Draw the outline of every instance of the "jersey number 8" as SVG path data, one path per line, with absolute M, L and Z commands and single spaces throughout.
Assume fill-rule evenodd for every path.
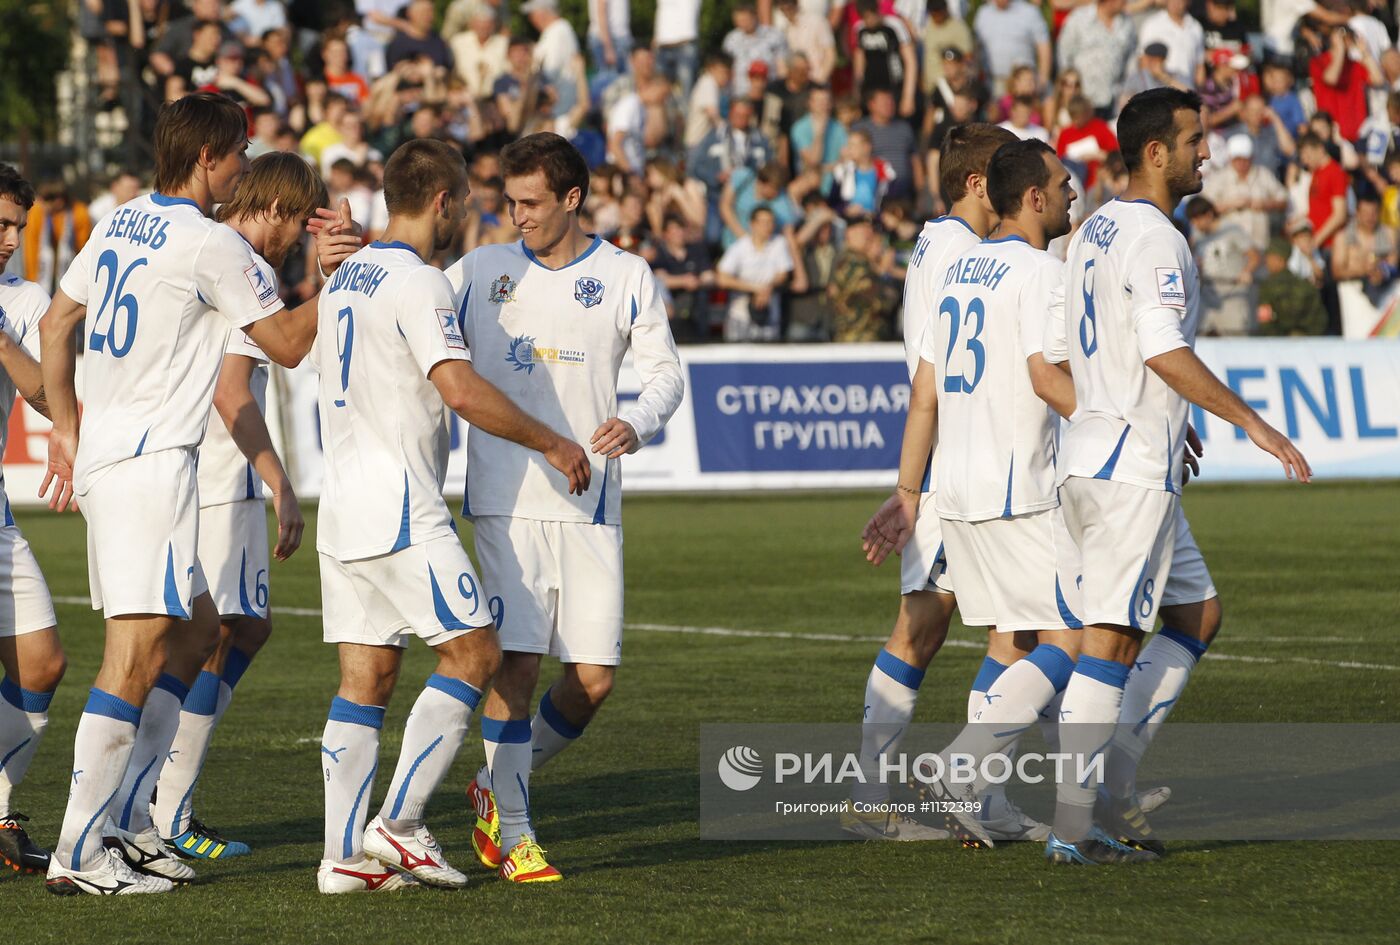
M 100 353 L 105 349 L 117 358 L 123 358 L 130 350 L 137 330 L 138 316 L 138 302 L 134 295 L 123 291 L 128 278 L 135 269 L 148 264 L 148 259 L 143 257 L 136 260 L 122 272 L 119 279 L 117 273 L 120 265 L 116 252 L 107 249 L 99 256 L 97 271 L 99 279 L 104 268 L 107 272 L 107 283 L 101 304 L 93 320 L 93 326 L 88 345 L 89 350 Z M 116 320 L 119 312 L 126 312 L 123 338 L 120 345 L 117 340 Z M 103 315 L 109 315 L 104 331 Z M 109 301 L 112 305 L 109 314 L 108 305 Z
M 982 377 L 985 369 L 985 348 L 979 339 L 985 323 L 985 308 L 981 298 L 975 298 L 968 302 L 966 310 L 960 314 L 958 300 L 951 296 L 945 296 L 939 308 L 939 314 L 952 317 L 946 355 L 943 390 L 948 393 L 972 393 Z M 951 371 L 951 362 L 957 342 L 960 326 L 975 317 L 975 326 L 965 342 L 965 350 L 972 359 L 972 371 L 970 380 L 966 372 L 954 375 Z
M 1084 311 L 1079 327 L 1079 337 L 1085 357 L 1091 357 L 1097 349 L 1096 313 L 1094 299 L 1095 277 L 1095 260 L 1091 259 L 1086 262 L 1083 275 L 1082 292 Z

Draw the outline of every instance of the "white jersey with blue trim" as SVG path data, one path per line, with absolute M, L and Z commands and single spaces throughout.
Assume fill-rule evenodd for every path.
M 1009 517 L 1056 507 L 1055 456 L 1056 422 L 1049 408 L 1033 391 L 1026 358 L 1040 352 L 1048 313 L 1063 285 L 1063 263 L 1047 252 L 1036 249 L 1018 236 L 980 243 L 950 264 L 935 318 L 924 338 L 920 356 L 936 368 L 939 440 L 943 450 L 935 506 L 940 518 L 972 521 Z
M 29 282 L 14 274 L 0 275 L 0 328 L 21 348 L 37 361 L 40 357 L 39 334 L 38 323 L 46 312 L 51 298 L 39 285 Z M 8 443 L 9 421 L 18 393 L 15 383 L 4 369 L 0 367 L 0 456 L 4 455 Z M 0 470 L 0 500 L 3 504 L 3 526 L 15 525 L 2 473 Z
M 1180 495 L 1188 406 L 1145 362 L 1175 349 L 1194 345 L 1199 315 L 1199 276 L 1187 242 L 1170 220 L 1150 201 L 1114 199 L 1089 216 L 1071 241 L 1067 258 L 1063 323 L 1047 325 L 1044 356 L 1051 362 L 1069 361 L 1078 405 L 1063 434 L 1058 465 L 1059 481 L 1072 477 L 1107 479 Z
M 201 509 L 240 501 L 264 498 L 263 482 L 235 442 L 217 408 L 211 407 L 205 438 L 199 447 L 197 473 Z M 231 331 L 224 354 L 245 357 L 255 362 L 249 382 L 250 389 L 260 414 L 266 416 L 266 392 L 269 380 L 268 358 L 259 346 L 243 331 Z
M 82 359 L 84 408 L 80 425 L 74 483 L 77 494 L 86 493 L 96 475 L 114 463 L 146 453 L 197 446 L 203 439 L 214 389 L 230 329 L 241 329 L 284 308 L 271 270 L 236 231 L 205 216 L 192 200 L 153 193 L 125 203 L 102 219 L 61 280 L 60 289 L 74 301 L 86 306 Z
M 911 382 L 918 366 L 923 339 L 933 323 L 949 265 L 960 256 L 979 243 L 981 239 L 967 222 L 960 217 L 949 215 L 926 222 L 918 237 L 907 268 L 903 297 L 903 339 L 907 365 Z M 935 490 L 940 443 L 936 442 L 921 487 L 924 494 Z
M 450 445 L 447 407 L 428 376 L 434 367 L 447 360 L 472 360 L 457 323 L 451 288 L 443 272 L 423 262 L 408 244 L 375 242 L 355 253 L 334 272 L 319 297 L 317 338 L 311 355 L 318 374 L 318 404 L 324 460 L 324 477 L 318 515 L 317 550 L 343 562 L 385 554 L 455 533 L 454 521 L 442 495 Z
M 678 356 L 655 278 L 646 261 L 596 237 L 576 260 L 558 269 L 547 268 L 520 242 L 479 247 L 448 269 L 475 369 L 533 417 L 586 447 L 598 426 L 614 415 L 631 424 L 644 444 L 664 426 L 681 402 L 684 384 Z M 588 453 L 594 469 L 589 490 L 582 496 L 568 494 L 567 482 L 539 453 L 472 427 L 468 435 L 468 465 L 464 514 L 508 516 L 538 520 L 616 525 L 621 523 L 621 463 Z M 638 398 L 619 413 L 617 397 L 618 372 L 629 348 L 643 387 Z

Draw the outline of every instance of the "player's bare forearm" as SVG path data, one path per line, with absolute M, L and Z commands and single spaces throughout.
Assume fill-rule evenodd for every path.
M 76 353 L 73 333 L 85 314 L 85 307 L 74 301 L 60 290 L 55 295 L 48 310 L 39 325 L 41 349 L 41 384 L 47 399 L 50 418 L 57 430 L 76 435 L 79 417 L 75 383 Z
M 936 439 L 938 406 L 936 392 L 937 377 L 932 364 L 921 359 L 913 380 L 910 404 L 903 435 L 900 459 L 898 487 L 916 490 L 920 489 L 926 465 Z
M 276 363 L 287 368 L 297 368 L 311 348 L 316 338 L 319 296 L 314 296 L 294 309 L 284 309 L 268 317 L 260 319 L 244 328 L 249 337 Z
M 1233 391 L 1213 374 L 1189 347 L 1181 347 L 1150 359 L 1145 362 L 1167 385 L 1188 401 L 1241 428 L 1258 447 L 1274 456 L 1281 462 L 1286 476 L 1306 482 L 1310 480 L 1311 470 L 1306 460 L 1289 439 L 1266 422 Z
M 1076 399 L 1073 381 L 1068 372 L 1067 363 L 1060 365 L 1053 365 L 1047 362 L 1041 353 L 1035 353 L 1028 358 L 1028 369 L 1033 389 L 1038 397 L 1044 401 L 1061 416 L 1067 419 L 1073 414 L 1076 407 Z
M 225 356 L 215 391 L 214 404 L 233 441 L 260 477 L 275 494 L 290 489 L 290 481 L 277 453 L 263 413 L 259 408 L 250 386 L 252 372 L 256 365 L 252 359 L 236 355 Z
M 19 394 L 37 410 L 47 416 L 47 403 L 44 392 L 42 370 L 39 363 L 22 347 L 14 342 L 7 333 L 0 331 L 0 368 L 6 372 L 14 383 Z

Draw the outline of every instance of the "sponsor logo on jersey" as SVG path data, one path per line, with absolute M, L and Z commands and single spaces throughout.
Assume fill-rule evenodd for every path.
M 538 345 L 535 338 L 527 336 L 518 336 L 511 341 L 505 360 L 517 371 L 524 371 L 529 375 L 537 364 L 549 364 L 581 365 L 586 363 L 586 355 L 582 350 L 544 347 Z
M 1178 268 L 1157 268 L 1156 272 L 1159 298 L 1160 304 L 1176 307 L 1186 307 L 1186 295 L 1183 271 Z
M 601 303 L 603 299 L 604 285 L 601 281 L 591 277 L 582 277 L 576 280 L 575 289 L 575 299 L 581 303 L 585 308 L 591 308 Z
M 3 306 L 0 306 L 0 330 L 3 330 L 7 328 L 7 314 Z
M 454 310 L 439 308 L 435 310 L 446 345 L 450 349 L 465 351 L 467 347 Z
M 517 283 L 506 274 L 503 274 L 492 282 L 489 299 L 494 304 L 498 305 L 515 300 Z
M 277 291 L 274 282 L 254 263 L 245 268 L 244 273 L 263 308 L 269 307 L 277 298 Z

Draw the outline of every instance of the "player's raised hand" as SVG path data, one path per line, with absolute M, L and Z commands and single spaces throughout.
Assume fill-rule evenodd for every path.
M 336 211 L 318 207 L 307 223 L 307 229 L 315 238 L 318 261 L 323 272 L 329 274 L 345 260 L 363 247 L 363 229 L 352 219 L 348 200 L 342 198 Z
M 568 478 L 570 494 L 583 495 L 587 492 L 591 481 L 591 464 L 586 453 L 580 445 L 564 437 L 559 437 L 555 446 L 543 453 L 550 464 Z
M 1200 473 L 1198 459 L 1204 455 L 1203 444 L 1193 426 L 1188 423 L 1187 428 L 1184 455 L 1183 483 L 1193 478 L 1199 478 Z
M 42 498 L 54 487 L 48 502 L 50 508 L 56 511 L 77 510 L 78 506 L 73 491 L 73 470 L 77 449 L 78 438 L 76 433 L 64 434 L 55 428 L 50 432 L 48 465 L 37 495 Z
M 1301 482 L 1309 482 L 1311 478 L 1311 469 L 1306 460 L 1289 438 L 1259 418 L 1256 423 L 1248 425 L 1245 429 L 1252 442 L 1258 447 L 1276 457 L 1282 464 L 1287 479 L 1295 479 Z
M 862 546 L 868 561 L 877 567 L 892 553 L 899 554 L 912 535 L 917 511 L 918 496 L 896 491 L 880 508 L 866 525 L 862 533 Z
M 616 417 L 607 420 L 597 428 L 590 441 L 593 453 L 603 455 L 610 459 L 635 451 L 640 445 L 639 437 L 631 424 Z
M 272 555 L 275 559 L 281 561 L 287 560 L 299 547 L 302 540 L 305 524 L 297 498 L 289 485 L 280 492 L 273 494 L 274 508 L 278 523 L 278 539 Z

